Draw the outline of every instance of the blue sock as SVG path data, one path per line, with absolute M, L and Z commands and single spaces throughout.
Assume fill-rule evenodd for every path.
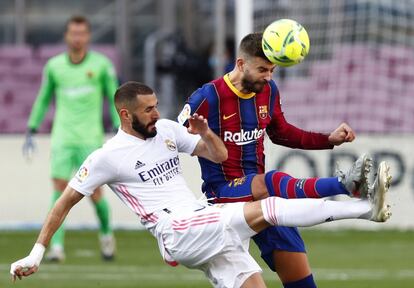
M 349 193 L 343 185 L 343 184 L 339 182 L 337 177 L 331 177 L 327 178 L 320 178 L 316 181 L 315 186 L 318 193 L 321 197 L 321 198 L 326 197 L 333 196 L 341 194 L 349 195 Z
M 265 178 L 265 183 L 270 196 L 275 196 L 283 198 L 322 198 L 342 194 L 350 195 L 349 193 L 345 188 L 342 183 L 340 183 L 337 177 L 321 178 L 309 178 L 301 179 L 295 178 L 283 172 L 273 170 L 266 173 Z
M 285 288 L 317 288 L 316 284 L 314 281 L 313 276 L 311 273 L 310 275 L 300 280 L 294 282 L 284 283 L 283 286 Z

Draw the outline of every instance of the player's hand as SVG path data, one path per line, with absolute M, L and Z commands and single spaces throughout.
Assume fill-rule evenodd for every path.
M 36 145 L 35 147 L 33 132 L 29 131 L 26 134 L 25 142 L 24 143 L 22 149 L 23 156 L 27 161 L 31 161 L 33 157 L 33 155 L 36 150 Z
M 336 146 L 340 145 L 345 142 L 352 142 L 355 138 L 356 137 L 354 132 L 350 126 L 346 123 L 342 123 L 341 125 L 332 132 L 330 134 L 328 138 L 329 143 Z
M 36 243 L 28 256 L 15 262 L 11 264 L 10 273 L 12 276 L 13 283 L 17 278 L 22 279 L 22 277 L 26 277 L 38 271 L 38 268 L 43 257 L 45 251 L 45 247 L 40 243 Z
M 12 264 L 11 265 L 10 273 L 12 276 L 12 281 L 15 282 L 17 278 L 22 279 L 22 277 L 26 277 L 38 271 L 39 264 L 36 265 L 36 258 L 30 255 L 26 257 L 17 261 Z
M 208 132 L 209 128 L 207 120 L 201 115 L 196 114 L 198 113 L 194 113 L 193 115 L 188 118 L 189 127 L 188 128 L 188 132 L 191 134 L 198 134 L 202 136 L 206 133 Z

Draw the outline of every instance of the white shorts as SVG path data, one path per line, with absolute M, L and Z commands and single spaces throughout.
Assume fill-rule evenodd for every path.
M 249 276 L 262 270 L 248 252 L 248 241 L 255 233 L 246 223 L 243 212 L 244 203 L 230 203 L 210 206 L 194 211 L 173 211 L 159 221 L 156 235 L 162 255 L 167 262 L 175 261 L 190 268 L 202 270 L 208 278 L 214 287 L 240 287 Z

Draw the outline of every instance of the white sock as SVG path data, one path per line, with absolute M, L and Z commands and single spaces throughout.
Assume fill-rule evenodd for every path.
M 322 199 L 285 199 L 277 197 L 270 197 L 261 201 L 261 206 L 265 220 L 270 224 L 275 226 L 304 227 L 311 226 L 322 223 L 332 221 L 343 219 L 355 219 L 359 218 L 366 219 L 370 218 L 372 208 L 368 200 L 333 201 Z

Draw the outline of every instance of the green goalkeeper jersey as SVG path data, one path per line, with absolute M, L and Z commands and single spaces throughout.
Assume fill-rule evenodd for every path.
M 119 127 L 119 118 L 116 112 L 113 98 L 118 85 L 114 68 L 110 60 L 101 54 L 91 51 L 89 51 L 81 63 L 75 64 L 71 62 L 67 53 L 60 54 L 50 59 L 45 66 L 43 73 L 43 78 L 40 90 L 31 112 L 28 123 L 28 128 L 37 130 L 41 124 L 48 110 L 53 94 L 55 97 L 55 103 L 56 107 L 51 136 L 51 140 L 52 146 L 59 146 L 63 145 L 72 146 L 92 145 L 91 146 L 101 145 L 104 137 L 103 120 L 103 97 L 105 94 L 108 98 L 113 127 Z

